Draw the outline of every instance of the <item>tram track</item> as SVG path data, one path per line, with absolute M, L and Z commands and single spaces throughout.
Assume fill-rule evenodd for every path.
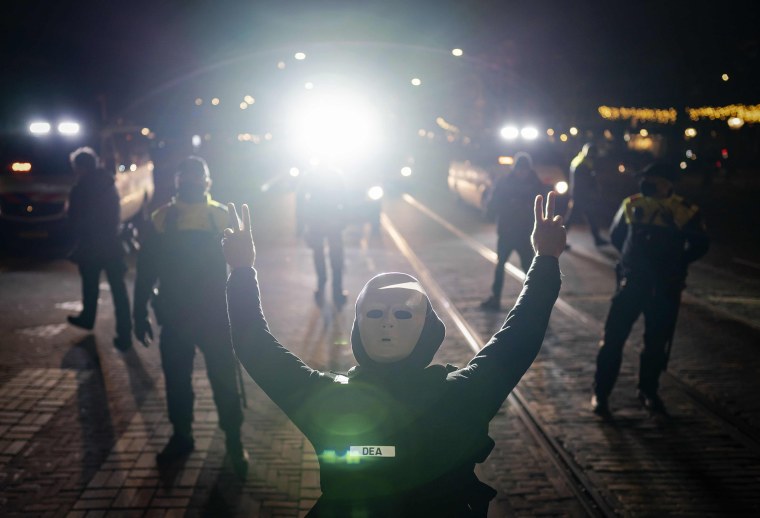
M 572 456 L 549 431 L 538 415 L 530 407 L 527 399 L 518 388 L 514 388 L 507 401 L 538 446 L 544 451 L 562 477 L 568 489 L 572 492 L 587 516 L 617 516 L 614 506 L 607 501 L 585 474 L 583 468 L 576 463 Z M 438 302 L 437 307 L 448 315 L 454 323 L 472 351 L 476 353 L 485 346 L 485 342 L 459 311 L 450 298 L 437 282 L 425 264 L 415 253 L 401 234 L 386 215 L 381 214 L 381 224 L 396 246 L 413 267 L 429 294 Z
M 664 371 L 662 376 L 663 381 L 669 384 L 690 400 L 703 412 L 711 416 L 727 432 L 739 442 L 755 454 L 760 454 L 760 430 L 747 423 L 741 418 L 731 413 L 688 383 L 669 371 Z M 428 207 L 410 195 L 405 194 L 402 199 L 415 209 L 441 226 L 461 240 L 466 246 L 491 263 L 496 265 L 497 253 L 453 225 Z M 585 327 L 598 329 L 600 334 L 604 324 L 593 316 L 575 307 L 560 296 L 555 305 L 556 309 Z M 508 262 L 505 266 L 506 273 L 518 281 L 523 282 L 525 278 L 525 273 Z M 594 260 L 585 256 L 588 260 Z M 464 324 L 469 326 L 465 320 Z M 452 308 L 453 303 L 449 302 Z

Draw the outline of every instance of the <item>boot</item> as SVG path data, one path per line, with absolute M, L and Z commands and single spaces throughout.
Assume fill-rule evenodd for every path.
M 346 303 L 348 299 L 346 291 L 335 291 L 333 294 L 333 301 L 335 305 L 338 309 L 342 308 Z
M 125 335 L 120 335 L 114 338 L 113 343 L 116 349 L 122 352 L 128 351 L 132 347 L 132 343 L 131 334 Z
M 88 330 L 92 330 L 95 324 L 86 320 L 81 316 L 75 316 L 71 315 L 67 317 L 67 321 L 71 324 L 82 329 Z
M 593 394 L 591 400 L 591 408 L 593 413 L 599 416 L 604 417 L 610 417 L 611 415 L 608 402 L 608 396 L 602 396 L 597 394 Z
M 242 480 L 246 480 L 249 467 L 249 454 L 244 448 L 238 435 L 232 435 L 227 437 L 226 442 L 226 455 L 229 459 L 233 470 L 237 477 Z
M 644 408 L 653 414 L 668 415 L 667 409 L 659 396 L 655 393 L 651 394 L 640 390 L 637 393 L 637 397 Z
M 500 309 L 500 300 L 496 296 L 492 295 L 489 298 L 480 303 L 480 309 L 499 311 Z
M 175 432 L 161 452 L 156 455 L 156 460 L 158 464 L 169 464 L 189 455 L 194 449 L 194 440 L 191 435 L 187 435 L 179 434 Z

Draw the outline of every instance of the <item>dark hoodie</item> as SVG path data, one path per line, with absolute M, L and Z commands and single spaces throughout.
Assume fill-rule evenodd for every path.
M 120 258 L 125 254 L 119 237 L 120 223 L 120 200 L 113 177 L 105 170 L 97 169 L 83 175 L 72 189 L 69 198 L 69 209 L 68 214 L 71 231 L 76 243 L 75 249 L 69 258 L 76 263 L 99 263 Z
M 227 298 L 233 343 L 237 356 L 252 378 L 301 430 L 314 447 L 319 459 L 322 496 L 308 516 L 484 516 L 495 491 L 478 480 L 474 473 L 475 464 L 484 461 L 495 444 L 488 436 L 488 424 L 538 353 L 560 285 L 558 261 L 552 257 L 537 257 L 527 275 L 524 289 L 500 331 L 462 368 L 428 364 L 444 339 L 443 324 L 431 308 L 427 314 L 425 328 L 410 358 L 391 364 L 378 364 L 367 358 L 355 323 L 351 342 L 359 365 L 344 376 L 313 370 L 280 344 L 270 333 L 262 311 L 255 269 L 245 268 L 234 270 L 228 279 Z

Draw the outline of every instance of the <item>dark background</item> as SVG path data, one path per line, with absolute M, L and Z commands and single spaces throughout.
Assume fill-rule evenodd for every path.
M 328 42 L 369 46 L 398 45 L 402 48 L 462 49 L 478 66 L 493 95 L 531 92 L 526 101 L 560 110 L 569 117 L 602 104 L 656 107 L 676 107 L 758 102 L 758 12 L 751 3 L 694 1 L 660 2 L 533 1 L 421 2 L 301 2 L 289 0 L 246 2 L 156 1 L 29 1 L 4 2 L 0 24 L 3 80 L 0 88 L 3 110 L 12 112 L 21 107 L 79 103 L 83 110 L 100 110 L 104 99 L 110 115 L 133 107 L 136 100 L 205 69 L 243 57 Z M 397 62 L 408 57 L 408 52 L 399 51 Z M 721 81 L 722 73 L 729 73 L 730 82 Z

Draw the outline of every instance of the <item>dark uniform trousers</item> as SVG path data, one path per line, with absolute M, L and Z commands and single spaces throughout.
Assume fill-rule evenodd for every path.
M 510 256 L 514 250 L 518 253 L 522 270 L 526 272 L 530 266 L 534 257 L 534 253 L 530 239 L 530 234 L 523 236 L 505 236 L 499 235 L 497 241 L 497 259 L 491 291 L 498 300 L 501 296 L 504 280 L 504 267 Z
M 658 285 L 652 282 L 623 279 L 613 298 L 604 328 L 604 333 L 598 353 L 594 387 L 596 394 L 602 396 L 609 396 L 619 375 L 624 344 L 637 318 L 643 313 L 645 318 L 644 346 L 640 355 L 639 390 L 648 395 L 657 395 L 659 377 L 666 365 L 666 346 L 673 336 L 681 295 L 681 285 Z
M 82 282 L 82 292 L 83 308 L 80 316 L 84 323 L 91 327 L 95 324 L 99 293 L 100 273 L 105 271 L 111 292 L 115 311 L 117 336 L 130 337 L 132 328 L 131 323 L 130 305 L 124 277 L 127 270 L 126 264 L 122 258 L 94 262 L 80 261 L 78 266 Z
M 332 287 L 334 293 L 342 293 L 342 274 L 344 263 L 344 255 L 342 229 L 336 228 L 329 229 L 311 229 L 307 231 L 306 240 L 308 245 L 313 251 L 313 259 L 315 270 L 317 277 L 317 286 L 318 290 L 322 291 L 327 281 L 327 270 L 325 254 L 325 242 L 329 250 L 329 255 L 331 271 Z
M 160 345 L 161 359 L 165 377 L 167 402 L 169 418 L 176 432 L 190 434 L 193 417 L 194 395 L 192 384 L 193 365 L 196 345 L 204 355 L 208 377 L 219 417 L 219 425 L 228 436 L 238 435 L 243 419 L 240 397 L 237 388 L 236 361 L 231 344 L 228 324 L 225 320 L 210 324 L 206 319 L 189 319 L 175 323 L 167 322 L 161 327 Z

